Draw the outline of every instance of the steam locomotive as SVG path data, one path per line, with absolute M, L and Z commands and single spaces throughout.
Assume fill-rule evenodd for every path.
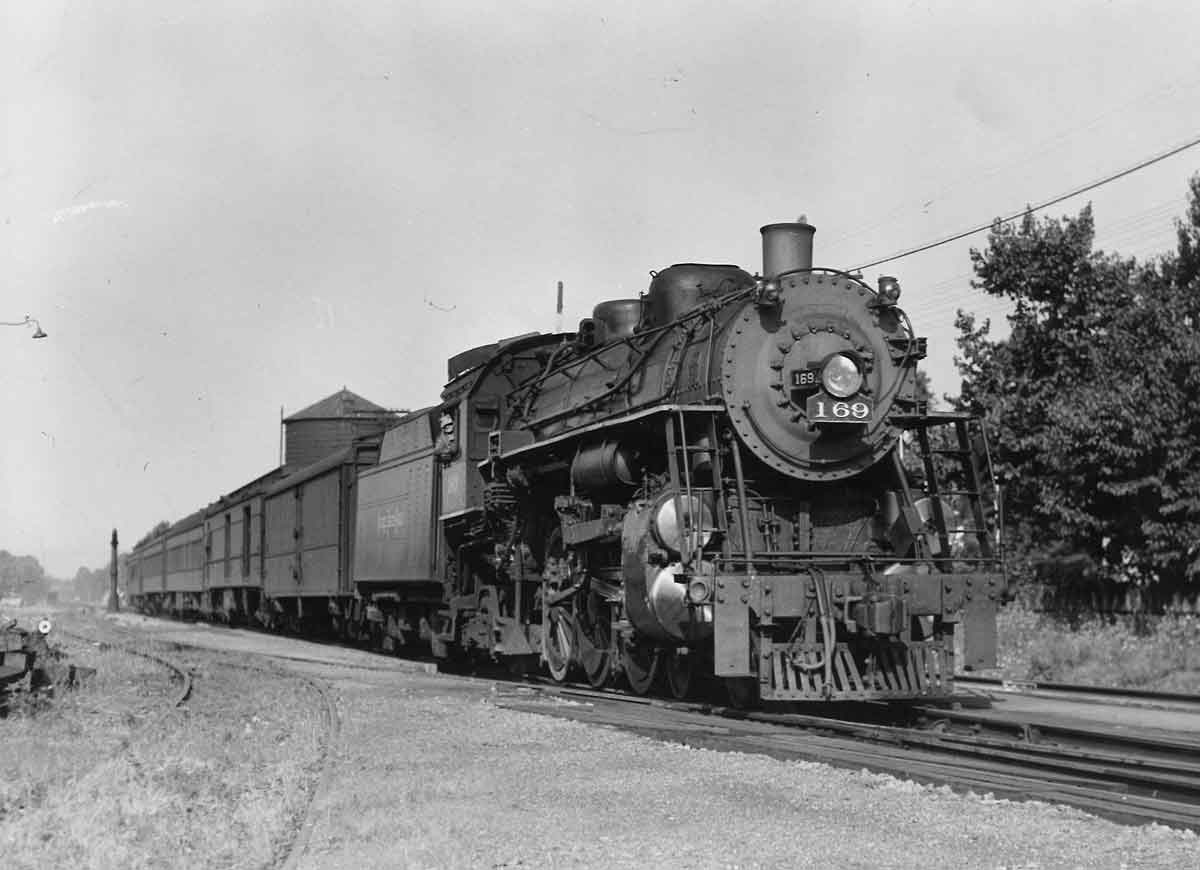
M 925 698 L 952 695 L 956 656 L 967 669 L 994 666 L 996 608 L 1004 583 L 996 494 L 982 421 L 965 414 L 931 412 L 917 389 L 916 368 L 926 349 L 899 304 L 900 284 L 887 276 L 872 289 L 857 275 L 812 266 L 814 227 L 802 221 L 764 226 L 761 276 L 731 265 L 676 264 L 656 274 L 642 297 L 601 302 L 573 334 L 525 334 L 451 357 L 439 404 L 396 418 L 371 405 L 338 449 L 302 467 L 286 464 L 141 544 L 129 560 L 128 595 L 145 610 L 187 610 L 341 635 L 387 648 L 421 641 L 442 658 L 490 658 L 603 687 L 618 681 L 641 695 L 662 684 L 675 697 L 686 697 L 701 680 L 721 680 L 734 703 Z

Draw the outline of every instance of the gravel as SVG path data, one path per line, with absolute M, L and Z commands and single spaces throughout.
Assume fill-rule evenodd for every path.
M 1194 833 L 1157 826 L 1123 827 L 1074 809 L 1037 802 L 1013 802 L 984 795 L 963 795 L 864 771 L 848 771 L 808 762 L 782 762 L 756 755 L 710 751 L 655 741 L 616 730 L 499 708 L 497 687 L 484 682 L 421 674 L 304 667 L 333 684 L 341 698 L 342 742 L 329 788 L 317 798 L 315 827 L 300 868 L 443 867 L 900 868 L 1200 867 L 1200 841 Z

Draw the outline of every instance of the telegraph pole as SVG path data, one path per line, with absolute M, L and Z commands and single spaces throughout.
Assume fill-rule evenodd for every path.
M 108 612 L 119 612 L 118 583 L 118 536 L 116 528 L 112 530 L 111 543 L 110 588 L 108 607 Z

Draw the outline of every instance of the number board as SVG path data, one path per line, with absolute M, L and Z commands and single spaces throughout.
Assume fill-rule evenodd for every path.
M 798 369 L 791 372 L 792 388 L 815 387 L 818 383 L 818 371 L 814 369 Z
M 806 411 L 809 422 L 816 423 L 864 424 L 869 422 L 873 408 L 870 401 L 862 398 L 838 399 L 831 397 L 824 393 L 820 393 L 808 398 Z

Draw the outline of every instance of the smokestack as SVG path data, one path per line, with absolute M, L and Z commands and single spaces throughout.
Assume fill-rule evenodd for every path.
M 811 270 L 813 262 L 813 237 L 816 229 L 802 216 L 795 222 L 771 224 L 759 228 L 763 238 L 763 276 L 768 279 L 775 279 L 781 274 L 798 270 Z

